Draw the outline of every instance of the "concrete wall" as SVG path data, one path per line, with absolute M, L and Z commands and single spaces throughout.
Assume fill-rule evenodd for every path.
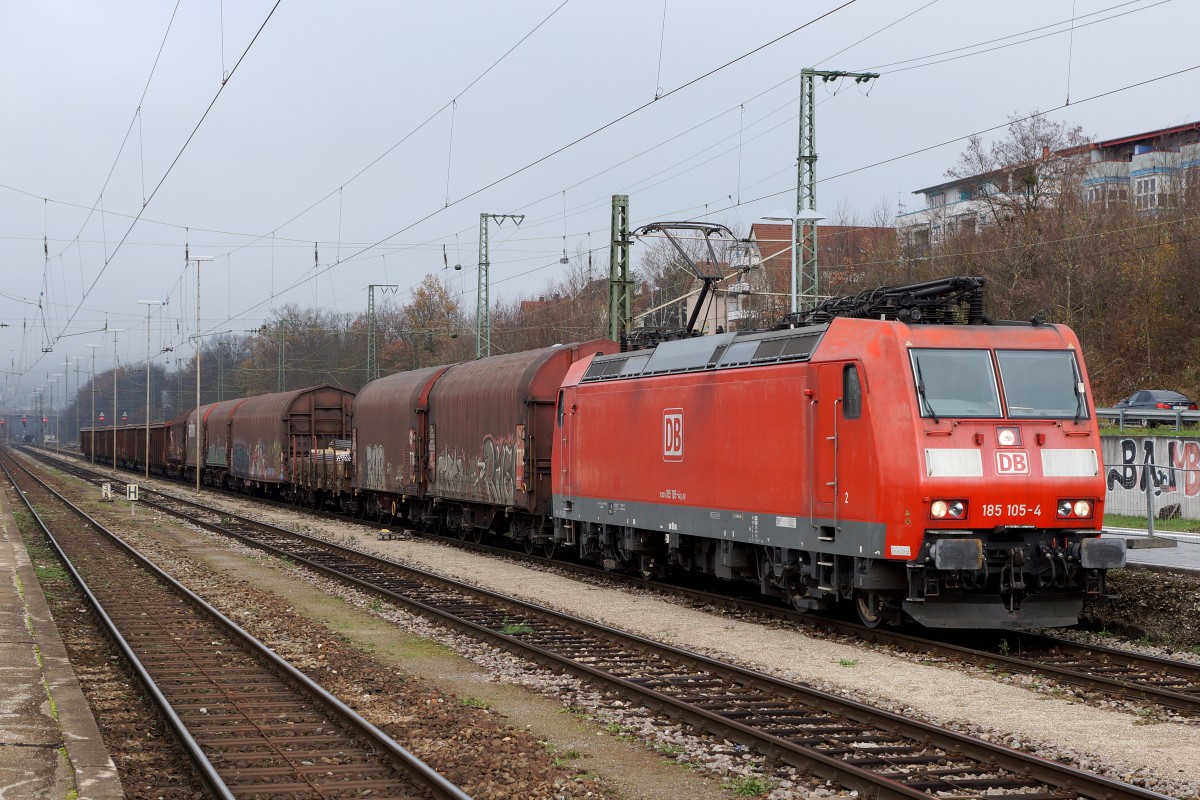
M 1131 435 L 1127 436 L 1102 435 L 1102 455 L 1107 487 L 1106 512 L 1142 516 L 1146 514 L 1146 487 L 1148 478 L 1154 497 L 1154 507 L 1156 511 L 1168 505 L 1179 504 L 1181 517 L 1200 520 L 1200 439 L 1179 439 L 1166 436 Z

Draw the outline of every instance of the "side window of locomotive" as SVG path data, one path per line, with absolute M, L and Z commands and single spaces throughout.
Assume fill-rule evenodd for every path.
M 986 350 L 966 349 L 911 349 L 910 353 L 916 392 L 922 417 L 938 418 L 947 417 L 995 418 L 1001 417 L 1001 412 L 996 377 L 990 352 Z
M 845 419 L 857 419 L 861 416 L 862 402 L 862 392 L 857 367 L 853 364 L 847 364 L 843 370 L 843 414 Z
M 558 394 L 557 405 L 557 426 L 561 428 L 564 420 L 564 393 L 561 389 Z

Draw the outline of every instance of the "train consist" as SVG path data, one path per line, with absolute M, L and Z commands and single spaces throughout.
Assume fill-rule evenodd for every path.
M 1124 541 L 1100 538 L 1104 493 L 1099 436 L 1078 341 L 1070 329 L 1042 322 L 992 323 L 982 314 L 982 279 L 950 279 L 823 304 L 785 329 L 685 338 L 623 353 L 616 342 L 596 340 L 386 376 L 367 385 L 356 397 L 330 386 L 212 404 L 151 430 L 150 467 L 163 474 L 195 479 L 198 431 L 204 482 L 326 505 L 465 538 L 501 537 L 521 546 L 649 575 L 688 571 L 737 582 L 806 610 L 850 603 L 868 626 L 910 618 L 930 627 L 1018 628 L 1075 624 L 1085 597 L 1104 593 L 1105 570 L 1124 565 Z M 118 463 L 145 464 L 144 427 L 116 433 Z M 111 429 L 83 432 L 84 451 L 111 459 L 113 435 Z

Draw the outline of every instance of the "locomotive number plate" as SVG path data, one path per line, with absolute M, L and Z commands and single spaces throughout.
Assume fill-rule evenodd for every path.
M 1041 510 L 1040 504 L 1033 505 L 1024 503 L 1014 504 L 985 504 L 981 505 L 983 517 L 1010 517 L 1040 516 Z

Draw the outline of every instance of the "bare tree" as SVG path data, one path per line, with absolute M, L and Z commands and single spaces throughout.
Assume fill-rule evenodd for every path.
M 1074 190 L 1086 162 L 1081 148 L 1090 142 L 1080 126 L 1052 120 L 1035 110 L 1028 115 L 1012 114 L 1005 137 L 988 145 L 978 136 L 973 136 L 953 167 L 946 172 L 945 176 L 969 183 L 973 198 L 981 200 L 996 223 L 1003 225 L 1016 216 L 1038 211 L 1051 205 L 1060 194 Z

